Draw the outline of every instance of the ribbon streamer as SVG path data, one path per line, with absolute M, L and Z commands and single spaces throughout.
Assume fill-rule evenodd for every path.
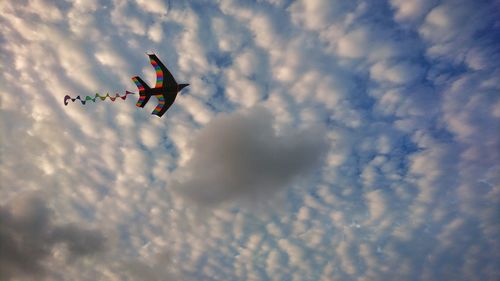
M 107 98 L 109 97 L 113 103 L 117 98 L 121 98 L 122 100 L 126 100 L 127 95 L 131 95 L 135 94 L 135 93 L 127 91 L 126 92 L 123 96 L 119 96 L 121 95 L 117 93 L 114 97 L 109 95 L 109 93 L 108 93 L 104 96 L 102 96 L 98 93 L 96 93 L 94 97 L 89 96 L 85 96 L 85 98 L 81 99 L 80 96 L 75 97 L 77 98 L 72 98 L 68 95 L 67 94 L 64 98 L 64 104 L 66 107 L 68 103 L 68 99 L 74 102 L 77 100 L 81 100 L 80 101 L 85 106 L 86 102 L 91 101 L 95 102 L 97 98 L 99 98 L 103 101 Z

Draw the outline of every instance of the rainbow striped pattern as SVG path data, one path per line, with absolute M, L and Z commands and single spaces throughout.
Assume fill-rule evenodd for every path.
M 163 95 L 155 95 L 155 96 L 158 100 L 158 104 L 153 111 L 152 114 L 157 115 L 159 116 L 159 112 L 162 110 L 165 105 L 165 100 Z
M 155 69 L 156 74 L 157 78 L 155 88 L 161 88 L 163 85 L 163 72 L 161 68 L 155 60 L 151 59 L 150 60 L 150 61 L 152 65 Z
M 110 98 L 113 103 L 117 98 L 121 98 L 122 100 L 126 100 L 127 95 L 131 95 L 135 93 L 127 91 L 126 92 L 123 96 L 121 96 L 117 93 L 116 92 L 115 96 L 110 96 L 108 92 L 105 96 L 102 96 L 98 93 L 96 93 L 94 97 L 88 96 L 87 96 L 83 99 L 81 99 L 79 95 L 75 98 L 71 98 L 68 94 L 64 97 L 64 101 L 65 107 L 68 103 L 68 99 L 74 102 L 77 100 L 81 100 L 79 101 L 84 105 L 85 105 L 87 101 L 91 101 L 95 102 L 97 98 L 100 98 L 103 102 L 106 98 Z
M 144 101 L 146 97 L 146 95 L 140 95 L 140 96 L 136 104 L 137 108 L 138 107 L 142 106 L 142 104 Z
M 141 84 L 143 83 L 140 83 L 137 77 L 132 77 L 133 82 L 135 83 L 140 92 L 144 91 L 145 89 L 143 85 Z

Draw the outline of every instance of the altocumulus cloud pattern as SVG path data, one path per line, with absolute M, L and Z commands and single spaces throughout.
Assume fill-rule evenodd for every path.
M 428 0 L 346 1 L 335 0 L 181 1 L 67 1 L 0 1 L 0 279 L 5 280 L 364 280 L 500 280 L 500 137 L 500 41 L 500 6 L 497 0 Z M 66 95 L 94 96 L 96 91 L 113 93 L 136 90 L 130 75 L 138 75 L 151 86 L 157 76 L 143 53 L 156 53 L 181 82 L 190 84 L 163 118 L 151 118 L 156 102 L 148 103 L 145 111 L 135 107 L 137 94 L 117 103 L 74 104 L 65 107 L 61 100 Z

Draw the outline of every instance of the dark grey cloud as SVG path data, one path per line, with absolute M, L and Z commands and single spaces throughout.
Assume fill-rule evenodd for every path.
M 277 133 L 273 128 L 273 118 L 270 112 L 260 107 L 256 107 L 249 110 L 227 115 L 221 115 L 216 118 L 196 135 L 193 141 L 193 152 L 192 156 L 185 166 L 175 173 L 174 189 L 188 198 L 204 205 L 213 205 L 227 200 L 262 194 L 271 194 L 289 184 L 293 179 L 305 176 L 320 164 L 327 147 L 324 133 L 318 128 L 310 128 L 294 131 Z
M 93 254 L 98 252 L 104 247 L 104 237 L 100 232 L 84 228 L 71 224 L 54 224 L 54 215 L 38 194 L 23 195 L 0 207 L 0 280 L 10 280 L 19 276 L 27 277 L 45 274 L 44 261 L 51 256 L 55 246 L 61 244 L 65 245 L 68 253 L 67 260 L 70 261 L 81 256 Z

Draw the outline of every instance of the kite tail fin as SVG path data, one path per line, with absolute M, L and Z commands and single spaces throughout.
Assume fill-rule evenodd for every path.
M 148 102 L 151 95 L 146 94 L 147 91 L 151 89 L 150 88 L 140 77 L 136 76 L 134 77 L 132 77 L 132 79 L 136 85 L 139 90 L 139 95 L 140 95 L 139 99 L 136 104 L 137 107 L 144 107 L 147 102 Z

